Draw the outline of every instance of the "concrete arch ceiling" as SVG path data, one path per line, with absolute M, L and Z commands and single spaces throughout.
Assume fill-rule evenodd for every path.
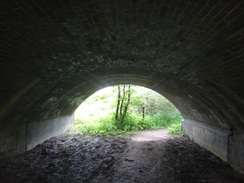
M 33 123 L 55 119 L 71 114 L 80 102 L 98 89 L 105 86 L 122 83 L 131 83 L 145 86 L 159 92 L 173 102 L 187 119 L 196 121 L 223 129 L 232 130 L 239 134 L 244 134 L 244 94 L 243 25 L 243 1 L 237 0 L 202 1 L 198 0 L 189 1 L 175 0 L 82 0 L 62 0 L 58 1 L 50 0 L 42 1 L 34 0 L 30 1 L 26 0 L 21 1 L 7 0 L 0 2 L 0 12 L 1 21 L 0 25 L 1 81 L 1 87 L 0 100 L 2 105 L 0 114 L 1 124 L 0 137 L 8 138 L 7 142 L 0 141 L 2 154 L 11 154 L 11 147 L 19 147 L 12 153 L 21 152 L 26 148 L 26 135 L 29 128 L 23 128 Z

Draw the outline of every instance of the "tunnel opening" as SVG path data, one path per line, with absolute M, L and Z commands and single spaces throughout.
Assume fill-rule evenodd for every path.
M 133 0 L 129 1 L 103 0 L 87 0 L 79 1 L 73 0 L 51 1 L 25 0 L 21 1 L 3 0 L 0 4 L 1 13 L 0 38 L 1 50 L 0 75 L 1 79 L 0 86 L 0 159 L 23 153 L 50 138 L 64 133 L 68 124 L 73 120 L 73 112 L 86 98 L 96 91 L 106 86 L 122 83 L 131 83 L 145 86 L 158 92 L 167 98 L 177 107 L 184 117 L 183 124 L 183 130 L 192 139 L 218 156 L 240 172 L 244 172 L 244 92 L 243 37 L 244 17 L 243 8 L 244 2 L 239 0 L 221 0 L 215 1 L 189 0 L 185 1 L 175 0 Z
M 7 116 L 4 120 L 4 131 L 2 130 L 1 134 L 4 138 L 0 139 L 2 145 L 0 156 L 3 157 L 16 155 L 32 149 L 46 140 L 64 133 L 69 125 L 74 119 L 73 113 L 83 101 L 96 91 L 105 87 L 123 83 L 124 84 L 130 83 L 152 89 L 169 99 L 179 110 L 184 117 L 183 124 L 183 129 L 195 142 L 208 149 L 225 161 L 227 161 L 237 170 L 242 171 L 243 149 L 242 151 L 243 139 L 241 131 L 241 121 L 234 121 L 237 123 L 230 123 L 227 119 L 228 114 L 224 112 L 223 108 L 218 107 L 221 105 L 225 109 L 231 106 L 235 109 L 240 110 L 235 106 L 235 102 L 224 97 L 224 90 L 220 90 L 217 86 L 205 81 L 199 84 L 201 87 L 189 83 L 173 76 L 170 77 L 161 73 L 150 70 L 121 68 L 110 70 L 102 70 L 91 72 L 85 76 L 74 77 L 40 92 L 40 88 L 48 86 L 46 81 L 40 81 L 35 86 L 25 93 L 24 97 L 17 103 L 13 109 L 18 115 L 14 116 Z M 29 96 L 36 96 L 35 100 L 29 100 Z M 209 89 L 207 91 L 203 90 L 204 87 Z M 218 103 L 222 98 L 224 102 Z M 229 136 L 232 134 L 231 127 L 233 130 L 233 136 Z M 20 107 L 25 105 L 25 108 Z
M 68 134 L 76 132 L 79 133 L 87 133 L 99 135 L 119 134 L 125 132 L 129 132 L 141 130 L 148 130 L 153 129 L 168 128 L 170 133 L 177 134 L 183 133 L 181 122 L 183 118 L 181 114 L 175 106 L 167 99 L 158 93 L 150 89 L 140 86 L 128 84 L 126 85 L 116 85 L 104 88 L 96 92 L 86 99 L 82 103 L 76 110 L 74 113 L 74 119 L 75 121 L 68 130 Z M 123 116 L 123 122 L 121 119 Z
M 120 138 L 97 137 L 87 138 L 83 136 L 72 135 L 57 137 L 52 137 L 60 135 L 51 134 L 52 136 L 47 135 L 49 131 L 53 132 L 49 125 L 54 124 L 54 131 L 73 122 L 74 116 L 70 118 L 57 118 L 46 120 L 39 124 L 29 124 L 30 132 L 35 133 L 27 138 L 31 139 L 36 136 L 38 140 L 40 136 L 45 139 L 43 143 L 39 141 L 39 145 L 23 154 L 4 161 L 0 161 L 0 180 L 15 182 L 27 179 L 31 182 L 56 182 L 75 182 L 79 181 L 90 182 L 129 182 L 133 181 L 142 182 L 172 182 L 183 181 L 187 182 L 191 181 L 196 182 L 220 182 L 227 183 L 231 182 L 242 183 L 244 179 L 243 175 L 236 173 L 231 167 L 208 151 L 196 144 L 187 137 L 174 137 L 170 136 L 162 129 L 150 131 L 145 131 L 134 136 L 129 136 L 128 139 Z M 50 94 L 46 96 L 42 103 L 45 108 L 51 111 L 55 109 L 55 105 L 59 106 L 61 110 L 69 107 L 73 107 L 72 112 L 93 93 L 106 86 L 119 84 L 123 81 L 132 79 L 136 84 L 141 83 L 159 92 L 157 93 L 166 93 L 174 101 L 175 98 L 166 91 L 167 87 L 163 82 L 159 82 L 151 77 L 147 80 L 143 76 L 122 74 L 117 77 L 114 76 L 94 77 L 85 80 L 85 84 L 82 83 L 77 86 L 78 82 L 72 83 L 73 87 L 68 87 L 71 83 L 65 83 L 61 86 L 55 87 Z M 5 174 L 12 175 L 14 172 L 15 176 L 10 176 L 6 178 Z M 69 98 L 66 102 L 67 96 L 76 96 Z M 54 93 L 59 94 L 55 96 Z

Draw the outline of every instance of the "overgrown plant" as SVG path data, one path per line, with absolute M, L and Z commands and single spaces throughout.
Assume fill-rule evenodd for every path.
M 179 134 L 184 135 L 184 132 L 182 130 L 182 124 L 180 122 L 176 122 L 174 123 L 173 123 L 167 128 L 169 132 L 170 133 L 176 135 L 174 134 Z
M 141 130 L 168 128 L 170 133 L 175 134 L 182 133 L 181 128 L 181 123 L 182 117 L 179 111 L 166 99 L 160 95 L 155 92 L 135 86 L 129 85 L 119 85 L 114 87 L 109 91 L 104 92 L 102 95 L 94 95 L 87 99 L 84 103 L 86 105 L 83 109 L 83 111 L 91 107 L 91 111 L 86 111 L 81 115 L 79 117 L 71 127 L 76 133 L 88 134 L 95 135 L 105 136 L 114 135 L 120 135 L 124 133 Z M 94 114 L 94 110 L 96 111 Z

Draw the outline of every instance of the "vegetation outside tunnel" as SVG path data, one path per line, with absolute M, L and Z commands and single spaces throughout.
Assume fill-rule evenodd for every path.
M 97 92 L 84 101 L 80 107 L 75 111 L 75 121 L 68 133 L 76 133 L 80 134 L 105 136 L 114 135 L 120 135 L 129 132 L 153 129 L 168 128 L 169 132 L 173 134 L 178 134 L 182 133 L 181 128 L 181 124 L 182 116 L 172 103 L 161 95 L 149 89 L 142 87 L 131 85 L 118 85 L 106 88 Z

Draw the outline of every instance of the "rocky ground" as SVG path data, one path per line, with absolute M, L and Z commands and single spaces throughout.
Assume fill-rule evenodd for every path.
M 64 136 L 52 138 L 30 151 L 18 156 L 0 161 L 0 183 L 83 183 L 104 183 L 108 182 L 117 183 L 162 183 L 237 183 L 244 183 L 244 175 L 236 172 L 230 166 L 208 151 L 202 148 L 193 142 L 187 137 L 176 136 L 168 135 L 166 130 L 153 130 L 151 131 L 139 132 L 133 135 L 129 135 L 123 138 L 107 137 L 100 137 L 86 138 L 83 136 Z

